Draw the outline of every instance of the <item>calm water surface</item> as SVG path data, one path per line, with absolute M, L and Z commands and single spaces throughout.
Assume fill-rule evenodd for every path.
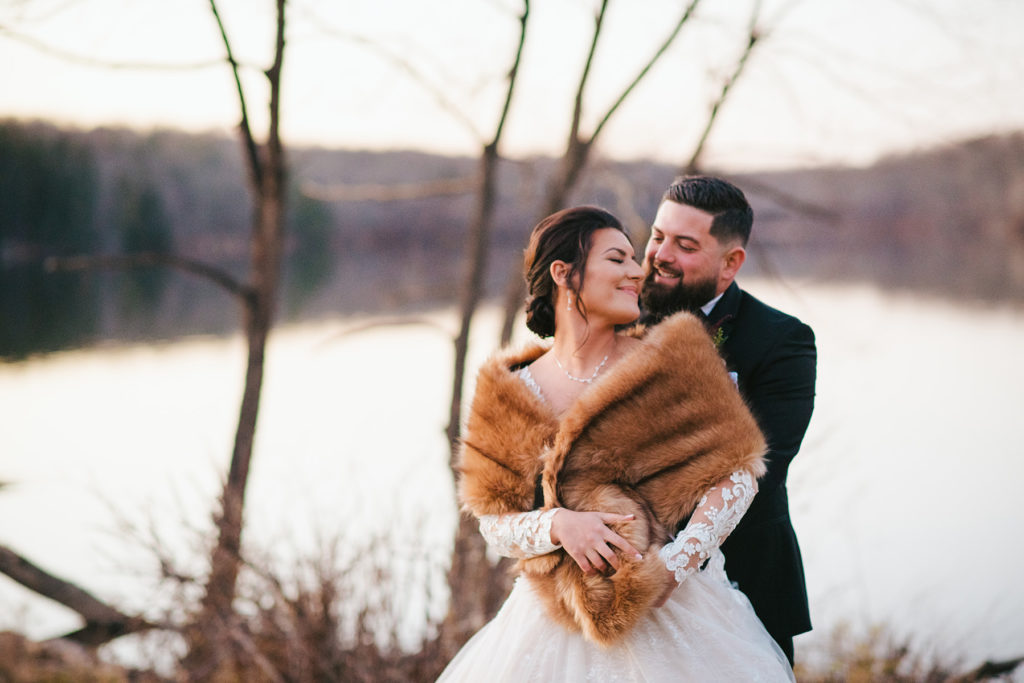
M 1024 310 L 957 306 L 941 301 L 887 295 L 870 288 L 783 287 L 747 281 L 754 294 L 810 322 L 818 335 L 819 377 L 816 413 L 789 480 L 793 514 L 805 557 L 816 632 L 798 639 L 798 647 L 814 648 L 840 622 L 859 628 L 882 622 L 915 641 L 968 660 L 1024 654 L 1024 510 L 1019 503 L 1024 475 Z M 202 567 L 195 548 L 230 455 L 244 363 L 242 340 L 197 338 L 166 345 L 91 349 L 0 365 L 0 480 L 11 484 L 0 491 L 0 540 L 39 564 L 128 609 L 153 606 L 155 563 L 136 536 L 157 536 L 188 568 Z M 444 612 L 443 567 L 456 516 L 445 437 L 454 315 L 440 311 L 413 325 L 362 327 L 373 320 L 339 320 L 279 329 L 271 341 L 260 426 L 247 502 L 247 538 L 281 563 L 316 553 L 327 539 L 358 555 L 387 536 L 395 548 L 380 555 L 399 558 L 394 567 L 404 637 L 414 641 L 425 616 Z M 0 628 L 16 628 L 38 638 L 78 627 L 76 616 L 0 577 Z M 470 361 L 475 367 L 494 346 L 496 317 L 490 310 L 480 317 Z

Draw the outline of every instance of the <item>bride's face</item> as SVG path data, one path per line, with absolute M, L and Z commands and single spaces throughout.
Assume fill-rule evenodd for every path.
M 606 228 L 594 232 L 584 271 L 583 286 L 579 295 L 586 309 L 588 320 L 600 318 L 614 325 L 626 324 L 636 320 L 640 313 L 638 299 L 643 270 L 636 261 L 633 247 L 622 232 L 613 228 Z

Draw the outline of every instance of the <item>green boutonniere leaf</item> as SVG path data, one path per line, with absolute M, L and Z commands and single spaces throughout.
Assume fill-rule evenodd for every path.
M 716 348 L 720 348 L 727 338 L 723 330 L 720 327 L 715 330 L 712 338 L 714 344 Z
M 728 337 L 723 328 L 725 323 L 733 317 L 732 315 L 726 315 L 709 328 L 709 333 L 710 333 L 715 347 L 720 348 L 728 338 Z

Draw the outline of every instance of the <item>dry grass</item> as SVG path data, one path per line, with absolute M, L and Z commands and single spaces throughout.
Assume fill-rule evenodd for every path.
M 972 666 L 946 655 L 933 651 L 925 645 L 915 645 L 910 638 L 897 636 L 887 627 L 880 625 L 870 629 L 864 634 L 855 634 L 849 626 L 840 626 L 831 633 L 824 653 L 814 658 L 819 664 L 813 664 L 798 657 L 795 669 L 797 680 L 801 683 L 960 683 L 979 681 L 1003 680 L 1021 664 L 1024 657 L 1002 662 L 987 662 Z
M 61 642 L 33 643 L 16 634 L 0 633 L 0 683 L 84 681 L 99 683 L 157 682 L 182 683 L 199 680 L 215 683 L 376 683 L 434 681 L 449 657 L 442 646 L 444 621 L 437 613 L 409 614 L 410 602 L 402 600 L 412 584 L 423 581 L 437 585 L 438 572 L 445 572 L 443 558 L 421 554 L 405 558 L 434 565 L 425 573 L 398 577 L 392 540 L 382 536 L 368 539 L 359 549 L 339 541 L 324 545 L 316 557 L 285 566 L 275 565 L 271 553 L 248 552 L 240 579 L 233 618 L 218 630 L 232 656 L 213 674 L 188 671 L 179 659 L 169 672 L 139 671 L 102 662 L 95 653 Z M 836 629 L 819 652 L 798 651 L 797 678 L 801 683 L 934 682 L 956 683 L 1005 679 L 1024 659 L 967 666 L 924 643 L 916 643 L 880 626 L 862 633 L 846 627 Z M 169 605 L 162 621 L 181 625 L 182 632 L 198 613 L 200 578 L 174 567 L 167 552 L 156 553 Z M 399 636 L 400 624 L 410 617 L 425 625 L 420 642 L 411 644 Z M 163 633 L 168 643 L 178 637 L 173 629 Z M 341 546 L 350 550 L 345 558 L 338 556 Z M 483 591 L 483 585 L 463 590 Z

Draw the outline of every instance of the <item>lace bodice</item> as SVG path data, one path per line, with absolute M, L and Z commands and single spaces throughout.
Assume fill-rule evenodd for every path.
M 682 582 L 689 575 L 699 570 L 701 566 L 731 533 L 749 507 L 757 490 L 754 477 L 746 470 L 738 470 L 711 488 L 702 498 L 686 526 L 675 539 L 660 550 L 659 554 L 669 570 L 675 573 L 677 581 Z M 550 541 L 551 521 L 558 508 L 500 515 L 484 515 L 479 518 L 481 533 L 489 545 L 500 555 L 518 558 L 528 558 L 551 552 L 561 546 Z
M 740 470 L 733 473 L 707 491 L 698 504 L 685 528 L 659 551 L 659 555 L 680 582 L 698 570 L 734 529 L 749 507 L 757 490 L 755 478 L 749 471 Z M 495 552 L 505 557 L 528 558 L 552 552 L 561 546 L 551 542 L 551 525 L 558 508 L 499 515 L 482 515 L 479 519 L 481 533 Z M 539 386 L 530 374 L 529 365 L 516 371 L 520 378 L 540 399 L 545 400 Z

